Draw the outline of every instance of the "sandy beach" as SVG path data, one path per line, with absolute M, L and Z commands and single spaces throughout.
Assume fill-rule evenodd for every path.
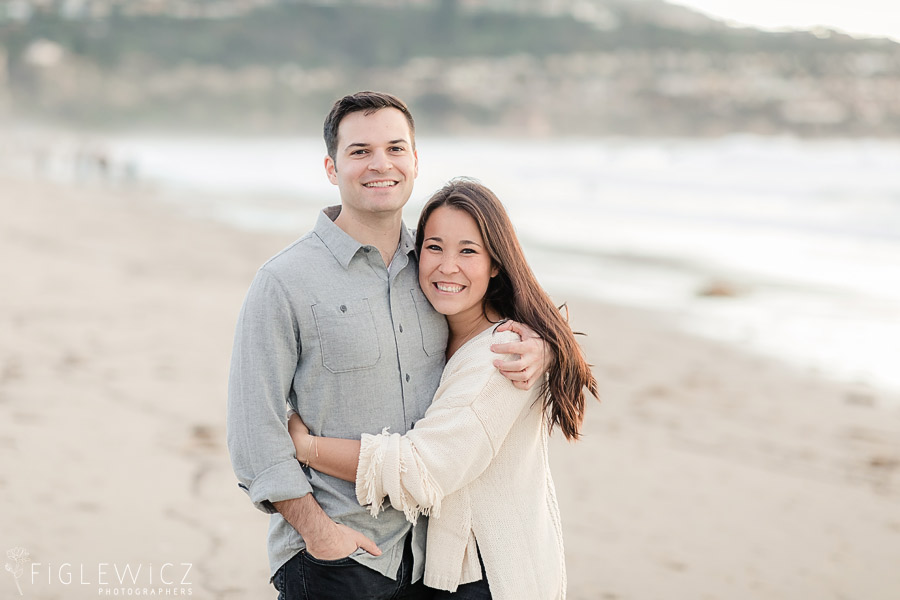
M 217 600 L 276 598 L 268 579 L 265 545 L 267 520 L 237 487 L 225 446 L 225 392 L 234 321 L 257 266 L 299 235 L 247 233 L 173 213 L 150 189 L 96 185 L 64 186 L 6 176 L 0 184 L 0 551 L 26 550 L 29 562 L 2 557 L 12 570 L 0 573 L 0 597 L 55 599 L 165 595 Z M 822 373 L 798 371 L 737 349 L 681 334 L 655 315 L 576 298 L 554 297 L 570 304 L 574 329 L 588 333 L 583 343 L 599 380 L 603 403 L 590 405 L 583 440 L 572 445 L 555 435 L 552 459 L 565 530 L 570 596 L 572 600 L 829 599 L 893 600 L 900 597 L 900 397 L 867 386 L 832 382 Z

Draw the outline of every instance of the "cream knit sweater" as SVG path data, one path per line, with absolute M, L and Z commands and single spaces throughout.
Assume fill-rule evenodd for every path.
M 566 584 L 563 544 L 558 506 L 548 462 L 546 426 L 537 387 L 528 392 L 517 389 L 491 365 L 496 356 L 490 350 L 490 344 L 519 339 L 513 332 L 494 333 L 493 326 L 467 342 L 448 361 L 431 407 L 407 434 L 363 435 L 356 484 L 357 499 L 377 517 L 385 496 L 414 523 L 420 513 L 430 514 L 426 555 L 425 582 L 429 587 L 455 591 L 458 585 L 482 579 L 476 548 L 480 549 L 492 595 L 495 600 L 564 600 Z

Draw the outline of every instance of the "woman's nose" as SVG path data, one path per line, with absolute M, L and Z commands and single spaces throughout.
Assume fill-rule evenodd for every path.
M 456 261 L 455 257 L 449 256 L 445 256 L 441 261 L 440 265 L 440 269 L 442 273 L 453 273 L 458 270 Z

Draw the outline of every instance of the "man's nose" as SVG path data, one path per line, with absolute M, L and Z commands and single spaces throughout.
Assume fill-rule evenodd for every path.
M 384 172 L 392 168 L 392 162 L 386 152 L 374 151 L 369 165 L 369 169 L 379 172 Z

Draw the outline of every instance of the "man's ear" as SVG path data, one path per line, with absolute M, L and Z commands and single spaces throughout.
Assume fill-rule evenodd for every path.
M 414 160 L 414 174 L 413 178 L 415 179 L 418 175 L 418 159 L 417 150 L 413 150 Z
M 337 185 L 337 173 L 335 161 L 330 156 L 326 155 L 324 162 L 325 169 L 329 180 L 332 184 Z

